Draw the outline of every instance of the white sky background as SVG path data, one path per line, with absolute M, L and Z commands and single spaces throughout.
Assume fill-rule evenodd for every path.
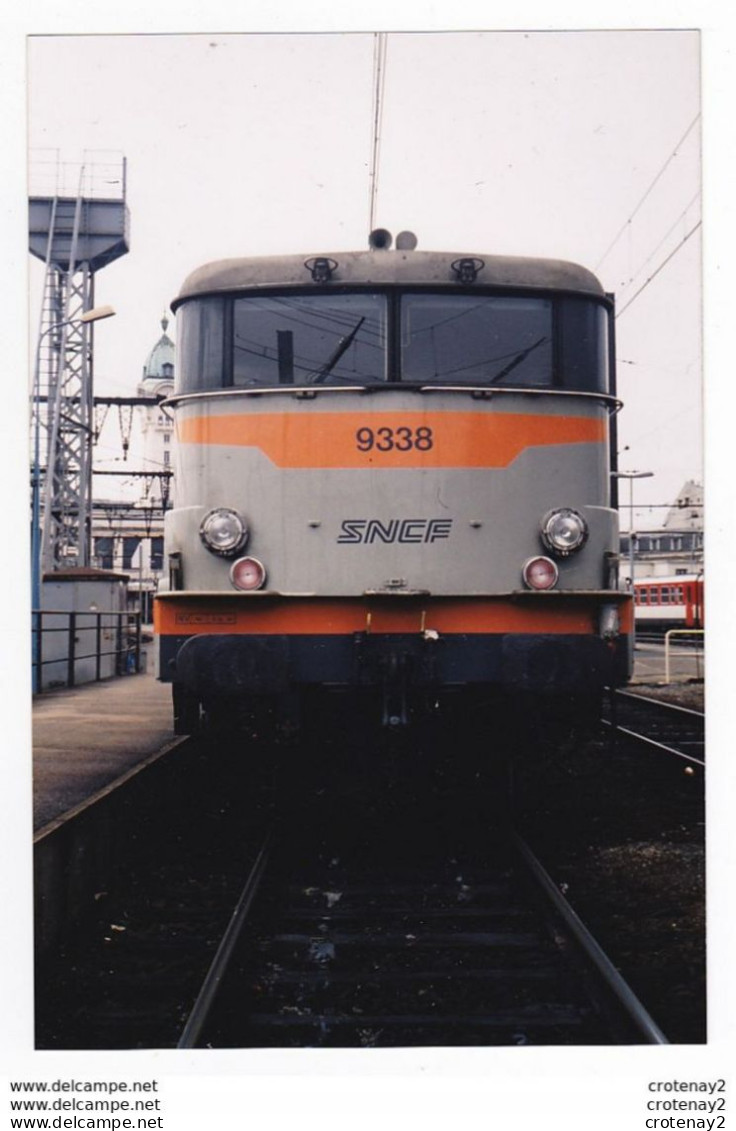
M 84 150 L 118 151 L 127 157 L 132 251 L 97 275 L 96 302 L 113 304 L 119 315 L 96 330 L 96 392 L 132 396 L 147 354 L 160 332 L 159 318 L 190 270 L 209 260 L 234 255 L 327 252 L 366 247 L 369 219 L 374 40 L 372 34 L 85 36 L 31 38 L 29 45 L 29 135 L 33 192 L 35 148 L 58 150 L 61 162 L 82 162 Z M 413 229 L 422 248 L 486 254 L 517 254 L 571 259 L 595 270 L 622 308 L 700 219 L 700 122 L 672 155 L 699 112 L 699 37 L 696 31 L 393 33 L 388 41 L 375 224 L 392 230 Z M 654 478 L 636 483 L 635 503 L 671 502 L 686 479 L 701 479 L 700 231 L 695 233 L 618 319 L 619 393 L 626 405 L 620 419 L 621 468 L 654 471 Z M 110 417 L 96 461 L 115 456 L 117 425 Z M 40 298 L 42 267 L 32 264 L 31 306 Z M 641 511 L 636 521 L 658 526 L 666 510 Z M 628 221 L 658 176 L 644 205 Z

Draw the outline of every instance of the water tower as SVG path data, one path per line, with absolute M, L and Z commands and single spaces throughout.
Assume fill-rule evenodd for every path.
M 34 493 L 34 539 L 40 543 L 35 549 L 34 571 L 38 573 L 90 565 L 93 415 L 93 324 L 80 318 L 94 307 L 95 273 L 129 251 L 129 214 L 126 204 L 126 163 L 124 157 L 89 153 L 82 164 L 64 165 L 57 158 L 32 155 L 29 209 L 29 245 L 31 253 L 45 263 L 41 318 L 37 343 L 33 397 Z

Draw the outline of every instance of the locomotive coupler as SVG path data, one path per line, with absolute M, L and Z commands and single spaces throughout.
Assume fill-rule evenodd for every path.
M 409 721 L 407 696 L 408 671 L 410 664 L 410 658 L 406 653 L 400 654 L 393 652 L 384 658 L 382 688 L 382 703 L 381 726 L 394 728 L 408 725 Z
M 381 726 L 393 728 L 405 726 L 410 722 L 410 700 L 412 689 L 434 687 L 439 679 L 437 669 L 439 657 L 437 650 L 440 637 L 438 631 L 426 627 L 422 616 L 421 631 L 410 634 L 389 635 L 381 633 L 373 634 L 370 630 L 353 634 L 353 679 L 359 686 L 374 688 L 379 695 Z

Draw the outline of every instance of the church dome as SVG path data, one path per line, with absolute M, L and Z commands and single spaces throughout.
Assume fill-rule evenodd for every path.
M 169 322 L 165 313 L 160 323 L 164 332 L 151 351 L 143 367 L 143 379 L 161 380 L 166 379 L 174 379 L 175 345 L 166 332 Z

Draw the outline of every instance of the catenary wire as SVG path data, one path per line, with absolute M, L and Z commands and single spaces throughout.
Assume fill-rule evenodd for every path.
M 616 234 L 594 269 L 597 271 L 608 256 L 613 248 L 624 233 L 651 193 L 671 163 L 678 154 L 679 150 L 702 116 L 698 113 L 688 127 L 667 159 L 648 187 L 636 206 L 625 222 Z
M 691 199 L 683 210 L 668 229 L 647 257 L 633 274 L 626 282 L 622 284 L 622 294 L 626 288 L 630 287 L 653 259 L 682 220 L 686 218 L 692 206 L 701 196 L 700 188 Z
M 616 313 L 616 319 L 620 318 L 622 314 L 626 311 L 671 260 L 690 238 L 702 225 L 702 220 L 696 223 L 672 251 L 646 280 L 642 285 L 622 308 Z

